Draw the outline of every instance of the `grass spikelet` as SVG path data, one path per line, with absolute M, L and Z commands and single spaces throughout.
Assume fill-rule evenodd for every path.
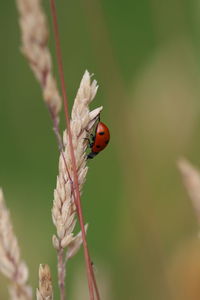
M 42 88 L 44 100 L 48 107 L 53 117 L 57 117 L 58 114 L 61 108 L 61 99 L 57 87 L 56 82 L 52 73 L 52 60 L 50 52 L 47 46 L 48 38 L 48 32 L 46 18 L 41 6 L 41 0 L 16 0 L 16 1 L 20 16 L 20 22 L 19 20 L 22 36 L 22 44 L 21 48 L 22 52 L 27 59 L 30 66 L 35 76 L 39 82 Z
M 12 300 L 32 300 L 32 292 L 30 287 L 27 283 L 28 279 L 28 269 L 24 261 L 21 260 L 20 254 L 20 250 L 18 244 L 17 239 L 13 231 L 9 212 L 5 204 L 3 193 L 2 189 L 0 187 L 0 269 L 1 273 L 9 279 L 11 283 L 9 290 L 10 294 Z
M 53 300 L 53 289 L 52 285 L 51 274 L 49 266 L 46 264 L 40 264 L 39 269 L 39 287 L 36 294 L 37 296 L 37 300 Z

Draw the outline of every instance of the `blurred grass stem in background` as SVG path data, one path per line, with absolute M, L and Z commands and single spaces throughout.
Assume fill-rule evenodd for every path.
M 0 187 L 0 272 L 10 280 L 10 284 L 9 291 L 11 300 L 17 299 L 16 300 L 32 300 L 32 288 L 27 284 L 28 278 L 28 269 L 25 263 L 20 256 L 20 251 L 17 239 L 13 231 L 12 224 L 10 218 L 10 214 L 6 206 L 2 189 Z

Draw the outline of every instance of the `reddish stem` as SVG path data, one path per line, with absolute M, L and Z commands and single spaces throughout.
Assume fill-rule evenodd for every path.
M 61 50 L 60 43 L 58 26 L 55 2 L 54 0 L 50 0 L 51 6 L 51 11 L 53 22 L 53 26 L 54 34 L 56 45 L 56 54 L 58 62 L 59 75 L 60 77 L 64 108 L 67 128 L 68 130 L 69 146 L 72 163 L 74 182 L 75 202 L 78 216 L 81 228 L 83 244 L 86 265 L 88 282 L 88 286 L 89 290 L 90 300 L 94 300 L 94 296 L 93 283 L 94 281 L 95 290 L 96 292 L 96 286 L 94 278 L 94 274 L 91 266 L 91 262 L 88 249 L 84 224 L 84 220 L 81 205 L 80 193 L 79 188 L 78 177 L 75 157 L 73 145 L 72 140 L 72 135 L 70 126 L 70 122 L 68 105 L 68 101 L 66 92 L 64 74 L 63 67 Z M 99 300 L 99 297 L 97 292 L 97 296 Z

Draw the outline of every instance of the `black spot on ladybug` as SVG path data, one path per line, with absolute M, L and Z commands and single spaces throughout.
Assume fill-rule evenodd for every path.
M 96 145 L 96 148 L 101 148 L 101 146 L 100 145 Z
M 99 132 L 99 135 L 104 135 L 106 133 L 104 132 Z
M 104 143 L 108 144 L 109 142 L 109 140 L 108 140 Z

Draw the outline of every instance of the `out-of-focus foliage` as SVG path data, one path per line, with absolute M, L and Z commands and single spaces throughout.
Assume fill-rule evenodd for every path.
M 198 229 L 193 211 L 182 184 L 176 165 L 177 158 L 184 155 L 196 165 L 200 165 L 200 12 L 200 4 L 194 0 L 146 1 L 84 0 L 80 1 L 57 1 L 67 86 L 71 106 L 80 80 L 86 68 L 93 73 L 100 86 L 96 100 L 96 106 L 104 105 L 102 119 L 111 129 L 111 141 L 108 148 L 93 160 L 89 162 L 89 172 L 82 200 L 84 209 L 85 219 L 89 222 L 88 239 L 97 274 L 108 295 L 102 299 L 151 300 L 200 300 L 200 244 L 197 238 Z M 36 288 L 39 263 L 49 263 L 53 271 L 53 279 L 56 283 L 56 255 L 51 243 L 51 237 L 54 230 L 51 220 L 51 208 L 57 172 L 58 152 L 49 117 L 43 102 L 40 89 L 19 49 L 20 39 L 16 9 L 13 1 L 0 1 L 0 30 L 1 34 L 0 63 L 1 98 L 0 103 L 0 184 L 4 190 L 24 257 L 29 265 L 32 285 Z M 80 266 L 83 262 L 83 253 L 81 252 L 69 263 L 67 288 L 73 299 L 79 295 L 75 288 L 80 289 Z M 0 277 L 1 294 L 7 299 L 6 288 L 2 288 L 4 280 Z M 51 34 L 49 44 L 54 54 L 54 42 Z M 49 2 L 45 1 L 44 5 L 49 17 Z M 61 124 L 64 129 L 64 121 L 62 116 Z

